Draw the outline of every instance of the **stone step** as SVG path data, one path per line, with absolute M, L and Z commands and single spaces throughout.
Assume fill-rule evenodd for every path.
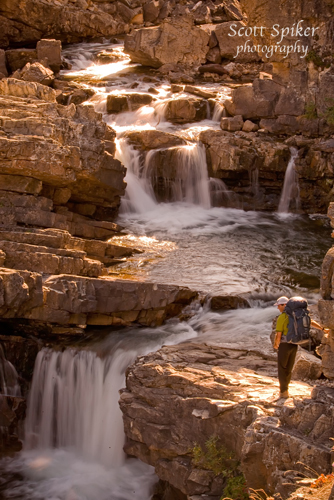
M 28 228 L 16 227 L 11 230 L 0 228 L 0 240 L 12 241 L 19 243 L 24 243 L 52 248 L 55 249 L 66 248 L 85 252 L 85 240 L 71 236 L 68 231 L 57 229 L 48 229 Z
M 96 277 L 107 274 L 105 267 L 99 260 L 88 259 L 85 252 L 76 250 L 66 249 L 58 249 L 9 241 L 0 241 L 0 248 L 5 254 L 4 266 L 12 269 L 25 270 L 48 274 L 69 274 L 83 276 Z

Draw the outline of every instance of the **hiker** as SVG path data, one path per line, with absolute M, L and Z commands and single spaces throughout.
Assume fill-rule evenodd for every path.
M 298 347 L 297 346 L 309 341 L 309 330 L 311 325 L 327 333 L 329 332 L 329 329 L 323 327 L 318 323 L 310 318 L 307 308 L 307 301 L 301 297 L 294 297 L 291 299 L 284 296 L 278 298 L 275 304 L 281 313 L 277 320 L 276 327 L 276 333 L 274 343 L 274 349 L 278 349 L 278 375 L 280 387 L 280 398 L 289 398 L 288 388 L 291 378 L 292 371 Z

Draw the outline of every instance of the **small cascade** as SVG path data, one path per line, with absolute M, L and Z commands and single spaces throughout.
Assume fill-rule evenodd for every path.
M 127 173 L 125 179 L 127 186 L 125 195 L 122 200 L 120 212 L 125 213 L 133 212 L 138 213 L 142 213 L 154 210 L 157 204 L 153 189 L 151 183 L 146 179 L 141 176 L 141 169 L 140 153 L 133 146 L 128 144 L 125 138 L 116 140 L 116 157 L 127 167 Z
M 0 394 L 10 396 L 21 396 L 21 391 L 20 387 L 18 383 L 18 374 L 15 368 L 5 357 L 2 346 L 0 344 Z
M 210 190 L 211 202 L 212 206 L 221 206 L 228 207 L 232 206 L 232 198 L 231 194 L 235 194 L 233 192 L 229 191 L 225 183 L 220 179 L 210 178 L 209 185 Z
M 127 184 L 126 194 L 122 201 L 121 213 L 143 213 L 154 210 L 157 205 L 156 193 L 161 195 L 158 199 L 170 202 L 184 202 L 202 206 L 204 208 L 210 208 L 211 204 L 210 197 L 210 188 L 207 167 L 205 149 L 203 145 L 198 143 L 164 149 L 151 150 L 146 155 L 144 165 L 142 165 L 140 152 L 126 142 L 126 138 L 117 139 L 117 157 L 127 168 L 126 180 Z M 166 155 L 165 161 L 160 157 Z
M 124 460 L 123 446 L 124 436 L 121 412 L 117 404 L 119 388 L 125 384 L 125 369 L 136 356 L 135 352 L 116 351 L 114 355 L 101 359 L 93 352 L 68 349 L 63 352 L 57 352 L 44 348 L 37 356 L 28 404 L 28 412 L 26 422 L 26 434 L 25 449 L 69 448 L 85 459 L 93 460 L 108 467 L 120 467 Z
M 209 121 L 211 118 L 211 113 L 209 101 L 206 101 L 206 115 L 207 115 L 206 117 Z
M 298 178 L 297 174 L 295 170 L 295 160 L 298 155 L 298 150 L 292 146 L 290 149 L 291 155 L 286 171 L 285 175 L 284 182 L 279 204 L 278 211 L 280 213 L 288 213 L 291 202 L 294 200 L 296 209 L 300 208 L 299 207 L 300 201 Z
M 213 121 L 220 122 L 221 118 L 225 116 L 226 114 L 226 112 L 225 107 L 218 102 L 215 102 L 215 104 L 212 119 Z
M 250 184 L 251 182 L 250 188 L 255 197 L 258 197 L 259 195 L 259 170 L 260 169 L 256 168 L 250 172 Z
M 202 206 L 204 208 L 210 208 L 211 204 L 208 173 L 204 146 L 198 143 L 183 146 L 179 146 L 171 148 L 150 151 L 146 156 L 143 174 L 147 182 L 163 192 L 169 201 L 174 202 L 184 202 Z M 165 152 L 167 155 L 167 168 L 161 167 L 158 155 Z

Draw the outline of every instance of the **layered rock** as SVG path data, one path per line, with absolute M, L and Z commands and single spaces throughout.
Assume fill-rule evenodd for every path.
M 28 320 L 45 326 L 45 331 L 51 324 L 53 333 L 63 334 L 71 333 L 70 328 L 80 326 L 78 333 L 82 333 L 86 325 L 99 325 L 103 326 L 116 325 L 129 325 L 133 323 L 150 326 L 161 325 L 166 319 L 178 315 L 185 306 L 189 304 L 197 297 L 197 293 L 181 287 L 106 278 L 95 279 L 69 275 L 51 276 L 43 281 L 41 274 L 24 271 L 16 271 L 0 267 L 0 310 L 5 333 L 7 321 L 15 318 Z
M 76 43 L 88 38 L 111 37 L 119 33 L 123 33 L 129 29 L 127 25 L 132 19 L 125 20 L 119 8 L 117 16 L 117 6 L 122 4 L 111 5 L 109 11 L 103 3 L 97 2 L 62 2 L 39 0 L 4 0 L 0 7 L 0 24 L 1 28 L 0 47 L 5 48 L 9 46 L 22 46 L 36 42 L 43 38 L 56 38 L 67 43 Z
M 229 132 L 206 130 L 200 134 L 200 141 L 205 144 L 209 176 L 223 181 L 229 190 L 231 195 L 237 194 L 240 206 L 273 210 L 277 209 L 285 172 L 290 155 L 289 148 L 284 144 L 275 141 L 269 138 L 263 138 L 247 133 L 233 134 Z M 236 203 L 235 197 L 230 201 Z
M 194 464 L 194 447 L 199 444 L 205 450 L 205 443 L 214 437 L 238 458 L 249 488 L 262 489 L 269 493 L 280 492 L 284 498 L 298 487 L 298 470 L 302 477 L 305 467 L 310 467 L 319 473 L 331 472 L 331 441 L 334 397 L 333 389 L 317 387 L 311 392 L 311 387 L 304 383 L 291 383 L 291 397 L 283 405 L 274 401 L 273 394 L 278 384 L 275 361 L 264 360 L 261 354 L 196 344 L 182 344 L 177 346 L 163 348 L 157 352 L 138 359 L 127 371 L 126 389 L 122 392 L 120 401 L 127 440 L 124 448 L 126 452 L 154 466 L 158 477 L 177 489 L 181 499 L 192 498 L 192 495 L 208 495 L 212 498 L 221 498 L 226 481 L 222 475 L 215 475 L 211 469 Z

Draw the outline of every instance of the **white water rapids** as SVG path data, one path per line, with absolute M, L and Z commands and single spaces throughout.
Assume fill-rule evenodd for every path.
M 96 110 L 104 114 L 104 119 L 117 131 L 117 156 L 127 168 L 127 190 L 122 202 L 119 221 L 129 231 L 130 235 L 114 238 L 114 242 L 124 242 L 143 251 L 112 269 L 115 273 L 127 278 L 182 285 L 211 294 L 243 294 L 253 307 L 220 313 L 211 311 L 207 305 L 194 304 L 191 319 L 183 322 L 174 319 L 159 328 L 134 328 L 111 332 L 102 340 L 91 342 L 89 346 L 55 351 L 46 348 L 38 354 L 29 398 L 23 453 L 0 462 L 0 497 L 27 500 L 150 500 L 156 477 L 152 468 L 136 460 L 127 458 L 122 451 L 124 437 L 121 413 L 118 406 L 118 392 L 125 384 L 125 369 L 137 357 L 169 344 L 175 344 L 192 340 L 230 347 L 256 348 L 271 353 L 269 338 L 272 320 L 277 311 L 272 305 L 278 295 L 296 293 L 306 295 L 311 302 L 317 298 L 320 265 L 324 254 L 330 244 L 328 232 L 306 217 L 291 215 L 284 220 L 276 214 L 248 212 L 234 208 L 215 208 L 223 199 L 227 207 L 234 196 L 220 180 L 209 178 L 204 149 L 197 139 L 202 130 L 219 128 L 219 120 L 223 111 L 217 103 L 211 117 L 194 124 L 172 125 L 163 118 L 167 100 L 173 98 L 165 81 L 156 83 L 157 101 L 151 105 L 117 115 L 106 115 L 106 95 L 116 91 L 133 92 L 146 92 L 153 82 L 144 82 L 117 44 L 118 62 L 102 65 L 94 63 L 94 54 L 106 47 L 99 44 L 82 44 L 64 50 L 74 67 L 66 75 L 94 87 L 97 93 L 92 100 Z M 170 203 L 159 203 L 154 189 L 156 180 L 155 156 L 167 152 L 158 148 L 143 156 L 124 137 L 125 131 L 155 130 L 169 131 L 185 140 L 186 144 L 169 150 L 176 173 L 173 183 L 165 176 L 163 181 L 170 191 Z M 254 172 L 251 185 L 254 193 L 258 192 L 258 174 Z M 229 95 L 229 89 L 219 87 L 220 99 Z M 285 210 L 293 191 L 283 196 Z

